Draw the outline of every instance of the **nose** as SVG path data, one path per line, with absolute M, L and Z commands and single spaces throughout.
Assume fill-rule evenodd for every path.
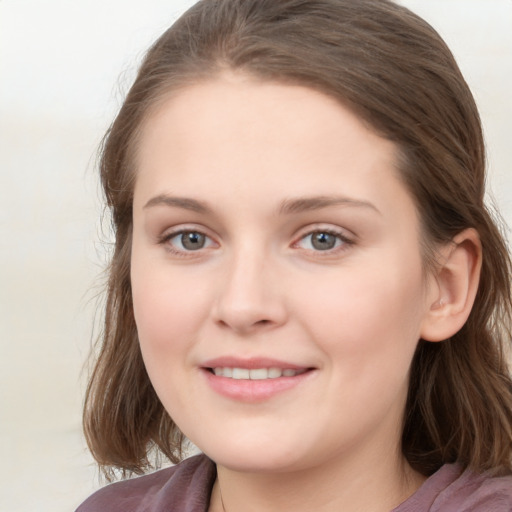
M 262 252 L 258 254 L 250 250 L 246 250 L 234 255 L 226 265 L 226 269 L 219 278 L 219 289 L 212 312 L 214 321 L 221 327 L 230 329 L 240 335 L 246 336 L 260 331 L 274 328 L 284 324 L 287 319 L 287 312 L 283 281 L 279 274 L 279 270 L 273 265 L 270 257 Z

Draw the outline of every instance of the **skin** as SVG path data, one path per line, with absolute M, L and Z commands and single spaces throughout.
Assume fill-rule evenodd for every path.
M 164 406 L 186 436 L 217 463 L 218 473 L 210 510 L 223 510 L 232 511 L 314 510 L 390 511 L 416 490 L 424 479 L 410 468 L 400 452 L 400 436 L 411 360 L 440 291 L 433 278 L 424 275 L 421 256 L 419 224 L 414 202 L 396 172 L 396 146 L 378 136 L 334 99 L 304 87 L 261 82 L 240 74 L 226 74 L 171 94 L 146 121 L 138 150 L 131 274 L 135 315 L 144 360 L 152 382 Z M 244 359 L 255 357 L 273 358 L 310 369 L 298 385 L 262 400 L 236 400 L 213 390 L 202 367 L 207 360 L 228 355 Z M 182 231 L 206 234 L 204 247 L 192 250 L 182 246 Z M 322 251 L 312 244 L 311 233 L 334 233 L 334 248 Z M 333 204 L 306 208 L 297 199 L 335 197 Z M 203 211 L 188 199 L 198 201 L 207 208 Z

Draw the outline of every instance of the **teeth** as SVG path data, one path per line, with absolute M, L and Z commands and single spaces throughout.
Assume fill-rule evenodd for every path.
M 249 372 L 250 379 L 253 380 L 263 380 L 268 378 L 268 370 L 266 369 L 251 369 Z
M 237 380 L 242 379 L 249 379 L 250 377 L 250 373 L 248 369 L 238 368 L 233 368 L 232 373 L 232 378 Z
M 292 377 L 305 372 L 306 370 L 283 369 L 279 368 L 267 368 L 251 369 L 241 368 L 221 367 L 217 367 L 213 369 L 215 375 L 231 378 L 237 380 L 262 380 L 278 378 L 282 376 L 287 377 Z
M 268 371 L 268 378 L 276 378 L 281 377 L 282 373 L 282 370 L 279 368 L 269 368 Z

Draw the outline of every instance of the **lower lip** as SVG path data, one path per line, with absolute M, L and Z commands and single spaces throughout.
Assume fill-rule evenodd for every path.
M 212 389 L 219 394 L 234 400 L 246 402 L 259 402 L 267 400 L 275 396 L 298 386 L 311 377 L 314 371 L 310 370 L 292 377 L 280 377 L 272 379 L 253 380 L 245 379 L 235 379 L 214 375 L 210 370 L 202 369 L 203 373 Z

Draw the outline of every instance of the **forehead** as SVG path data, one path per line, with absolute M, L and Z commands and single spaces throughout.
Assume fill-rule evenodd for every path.
M 248 204 L 281 196 L 328 195 L 334 192 L 379 202 L 393 202 L 395 193 L 407 194 L 396 172 L 397 149 L 394 144 L 378 136 L 350 111 L 333 98 L 306 87 L 259 81 L 241 74 L 225 74 L 213 80 L 199 83 L 173 93 L 158 105 L 144 123 L 138 147 L 135 203 L 156 194 L 177 192 L 190 196 L 198 195 L 207 198 L 214 193 L 218 200 L 235 194 Z

